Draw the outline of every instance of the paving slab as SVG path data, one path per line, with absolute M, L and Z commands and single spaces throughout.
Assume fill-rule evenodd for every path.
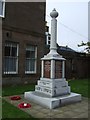
M 22 102 L 29 103 L 31 104 L 31 108 L 20 109 L 22 110 L 25 112 L 26 112 L 32 116 L 36 118 L 88 118 L 88 98 L 82 97 L 82 101 L 80 102 L 68 105 L 54 109 L 49 109 L 44 107 L 32 102 L 25 99 L 23 95 L 19 95 L 21 98 L 21 100 L 13 101 L 10 99 L 10 96 L 4 97 L 2 98 L 5 100 L 15 106 L 18 107 L 18 104 Z M 17 108 L 19 109 L 21 108 Z

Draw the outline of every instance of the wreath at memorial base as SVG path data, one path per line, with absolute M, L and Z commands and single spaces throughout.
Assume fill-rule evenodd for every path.
M 13 96 L 9 98 L 12 100 L 20 100 L 22 98 L 19 96 Z
M 17 107 L 22 108 L 30 108 L 32 106 L 28 103 L 25 103 L 23 102 L 17 105 L 19 106 Z

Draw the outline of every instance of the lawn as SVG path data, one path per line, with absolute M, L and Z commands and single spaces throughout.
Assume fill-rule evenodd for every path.
M 24 120 L 25 117 L 25 120 L 26 120 L 26 118 L 30 120 L 36 120 L 36 118 L 33 118 L 28 114 L 19 109 L 11 104 L 6 102 L 5 100 L 2 100 L 2 116 L 3 120 L 5 118 L 23 118 L 23 120 Z M 2 92 L 2 96 L 7 96 L 16 95 L 23 94 L 25 91 L 34 90 L 34 86 L 36 85 L 21 85 L 17 86 L 13 86 L 3 87 Z
M 33 91 L 35 86 L 34 84 L 30 85 L 19 85 L 15 86 L 17 85 L 13 86 L 14 85 L 10 86 L 4 87 L 2 89 L 2 96 L 8 96 L 15 95 L 24 94 L 24 92 L 29 91 Z
M 2 118 L 31 118 L 32 120 L 32 117 L 28 114 L 17 108 L 11 104 L 6 102 L 7 101 L 3 100 L 2 105 Z
M 90 79 L 86 79 L 80 80 L 82 79 L 79 79 L 75 80 L 68 80 L 69 85 L 71 86 L 71 90 L 72 92 L 76 92 L 82 94 L 82 96 L 87 97 L 89 97 L 90 99 L 90 95 L 88 94 L 89 92 L 89 87 L 88 87 L 90 83 Z M 3 87 L 2 92 L 2 96 L 6 96 L 15 95 L 24 94 L 25 91 L 30 91 L 34 90 L 35 85 L 19 85 L 17 86 Z
M 68 81 L 70 86 L 71 86 L 71 91 L 73 92 L 80 93 L 82 96 L 90 98 L 90 96 L 89 91 L 90 91 L 89 87 L 90 83 L 90 79 L 86 79 L 80 80 L 81 79 L 77 80 L 70 80 Z
M 12 105 L 3 100 L 2 105 L 2 117 L 5 118 L 17 118 L 15 117 L 20 118 L 24 118 L 35 119 L 31 117 L 31 116 L 24 112 Z M 90 99 L 89 91 L 88 87 L 90 83 L 90 81 L 89 83 L 90 79 L 88 80 L 89 79 L 85 79 L 83 80 L 68 80 L 69 84 L 71 87 L 71 91 L 74 92 L 82 94 L 82 96 L 87 97 L 89 97 Z M 2 92 L 2 96 L 6 96 L 15 95 L 24 94 L 25 91 L 29 91 L 34 90 L 35 85 L 22 85 L 18 86 L 20 85 L 17 86 L 3 87 Z

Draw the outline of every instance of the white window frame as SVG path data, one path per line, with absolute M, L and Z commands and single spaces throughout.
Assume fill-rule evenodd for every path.
M 34 69 L 36 70 L 32 71 L 26 71 L 26 68 L 25 70 L 25 74 L 36 74 L 37 70 L 37 46 L 32 45 L 30 45 L 31 47 L 34 46 L 35 48 L 35 68 Z M 27 51 L 27 48 L 26 49 Z M 25 57 L 25 59 L 26 59 L 26 58 Z M 25 62 L 26 62 L 26 61 L 25 60 Z
M 8 71 L 4 71 L 4 74 L 18 74 L 18 54 L 19 48 L 19 44 L 16 43 L 17 45 L 16 44 L 17 48 L 17 56 L 16 67 L 16 71 L 15 72 L 11 71 L 13 72 Z M 6 42 L 7 45 L 4 46 L 8 46 L 12 47 L 13 46 L 13 42 L 12 44 L 11 42 L 9 46 Z M 4 55 L 4 57 L 5 57 L 5 56 Z M 8 57 L 9 57 L 9 56 L 8 55 Z
M 49 33 L 48 38 L 47 44 L 50 45 L 51 43 L 51 35 Z M 49 39 L 50 36 L 50 41 Z M 50 42 L 50 43 L 49 44 L 49 42 Z
M 5 16 L 5 0 L 0 0 L 0 3 L 1 1 L 3 5 L 2 6 L 2 14 L 0 14 L 0 17 L 4 18 Z
M 46 44 L 49 45 L 50 45 L 51 41 L 51 35 L 47 32 L 45 33 L 46 37 Z M 49 39 L 50 36 L 50 41 Z M 50 43 L 49 44 L 49 42 L 50 42 Z

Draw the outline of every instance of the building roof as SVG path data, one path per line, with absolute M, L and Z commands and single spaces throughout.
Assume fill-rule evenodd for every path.
M 58 50 L 66 51 L 71 52 L 76 52 L 76 51 L 72 49 L 67 46 L 58 46 Z

